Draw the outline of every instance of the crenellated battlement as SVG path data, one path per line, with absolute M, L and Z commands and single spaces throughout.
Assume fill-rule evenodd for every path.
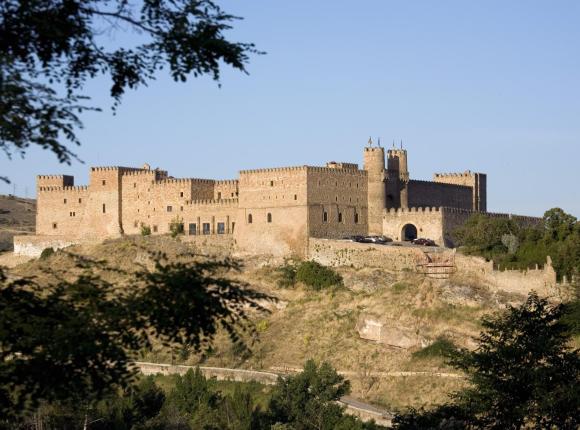
M 84 185 L 82 186 L 40 186 L 38 189 L 39 192 L 53 192 L 57 191 L 61 192 L 65 191 L 76 192 L 84 192 L 88 191 L 88 186 Z
M 283 167 L 271 168 L 256 169 L 244 170 L 239 171 L 240 175 L 244 174 L 245 175 L 250 174 L 261 173 L 290 172 L 294 172 L 304 170 L 309 166 L 304 165 L 304 166 Z
M 428 213 L 439 212 L 445 208 L 441 207 L 413 207 L 409 208 L 395 208 L 385 209 L 384 214 L 399 214 L 420 213 Z
M 235 185 L 239 184 L 239 180 L 237 179 L 230 179 L 226 180 L 215 180 L 215 184 L 218 185 Z
M 194 183 L 201 184 L 215 184 L 215 180 L 210 179 L 194 178 L 164 178 L 154 181 L 154 185 L 160 186 L 168 184 L 190 184 Z
M 140 170 L 136 170 L 123 172 L 123 176 L 155 176 L 159 174 L 166 175 L 167 175 L 167 171 L 156 170 L 152 170 L 138 169 Z
M 448 187 L 473 188 L 468 185 L 455 184 L 451 183 L 439 182 L 425 180 L 411 179 L 409 182 L 425 184 L 437 184 L 437 186 Z
M 364 170 L 346 169 L 340 169 L 328 167 L 314 166 L 306 166 L 307 171 L 310 172 L 327 173 L 339 176 L 355 176 L 366 177 L 368 172 Z
M 37 180 L 46 180 L 63 179 L 72 176 L 66 175 L 38 175 L 36 176 Z
M 239 202 L 239 198 L 230 198 L 226 199 L 199 199 L 187 201 L 185 205 L 192 206 L 224 206 L 233 207 L 238 206 Z
M 436 173 L 434 174 L 434 178 L 472 178 L 481 173 L 472 172 L 468 170 L 462 173 L 455 172 L 449 173 Z

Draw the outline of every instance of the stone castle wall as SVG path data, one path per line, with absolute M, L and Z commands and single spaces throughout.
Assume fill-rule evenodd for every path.
M 408 207 L 454 207 L 468 209 L 473 209 L 473 188 L 467 186 L 416 180 L 410 180 L 408 184 Z

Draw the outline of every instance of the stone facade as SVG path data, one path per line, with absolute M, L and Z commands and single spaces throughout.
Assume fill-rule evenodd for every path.
M 231 244 L 232 251 L 242 254 L 266 254 L 278 256 L 307 256 L 310 238 L 335 239 L 353 235 L 384 234 L 396 240 L 411 239 L 415 236 L 431 238 L 441 245 L 450 245 L 449 232 L 468 218 L 469 214 L 486 209 L 486 175 L 481 173 L 435 174 L 433 182 L 411 180 L 408 171 L 407 151 L 403 149 L 385 149 L 370 142 L 364 149 L 364 165 L 361 170 L 357 164 L 332 162 L 323 167 L 304 166 L 240 171 L 238 179 L 222 180 L 170 177 L 166 171 L 150 168 L 147 164 L 141 168 L 113 167 L 91 167 L 89 185 L 76 187 L 72 176 L 37 176 L 37 243 L 45 243 L 52 238 L 58 243 L 102 240 L 128 234 L 140 234 L 143 227 L 149 227 L 152 234 L 168 234 L 172 225 L 181 225 L 186 238 L 196 243 L 210 243 Z M 19 249 L 37 249 L 28 247 L 19 239 Z M 208 240 L 193 240 L 201 236 Z

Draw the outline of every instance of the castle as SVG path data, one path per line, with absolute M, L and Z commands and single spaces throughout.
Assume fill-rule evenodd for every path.
M 141 234 L 142 228 L 150 229 L 152 234 L 168 234 L 172 224 L 183 229 L 183 239 L 226 243 L 240 254 L 307 255 L 309 238 L 338 239 L 353 235 L 385 235 L 398 242 L 419 237 L 429 238 L 442 246 L 453 246 L 450 232 L 475 212 L 486 212 L 486 174 L 469 172 L 434 175 L 433 182 L 409 179 L 407 150 L 395 148 L 387 150 L 370 142 L 364 149 L 364 164 L 362 169 L 354 163 L 328 162 L 325 167 L 303 166 L 239 171 L 239 179 L 227 180 L 173 178 L 165 171 L 144 166 L 140 168 L 116 167 L 91 167 L 89 186 L 75 186 L 73 176 L 55 175 L 37 177 L 37 197 L 36 240 L 45 243 L 72 243 Z M 15 242 L 15 251 L 21 250 L 27 238 Z

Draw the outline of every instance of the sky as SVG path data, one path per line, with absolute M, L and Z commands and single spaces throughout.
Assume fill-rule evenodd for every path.
M 560 207 L 580 218 L 580 3 L 576 0 L 401 1 L 379 0 L 341 1 L 218 0 L 225 11 L 243 17 L 227 35 L 231 40 L 251 42 L 267 54 L 250 57 L 247 75 L 224 67 L 220 86 L 206 76 L 178 84 L 162 73 L 147 87 L 128 92 L 114 115 L 106 79 L 96 79 L 86 86 L 86 93 L 103 111 L 83 114 L 84 128 L 78 133 L 83 145 L 74 149 L 84 164 L 61 165 L 50 152 L 30 149 L 24 159 L 0 157 L 0 176 L 8 176 L 14 184 L 0 184 L 0 193 L 34 196 L 36 174 L 72 174 L 77 185 L 87 184 L 89 166 L 158 166 L 176 177 L 237 178 L 238 170 L 299 165 L 322 165 L 329 160 L 362 163 L 362 151 L 370 136 L 387 146 L 401 142 L 408 151 L 410 177 L 429 180 L 435 172 L 460 172 L 471 170 L 488 174 L 488 211 L 541 216 L 550 207 Z M 127 33 L 108 36 L 111 44 L 131 43 L 138 35 Z

